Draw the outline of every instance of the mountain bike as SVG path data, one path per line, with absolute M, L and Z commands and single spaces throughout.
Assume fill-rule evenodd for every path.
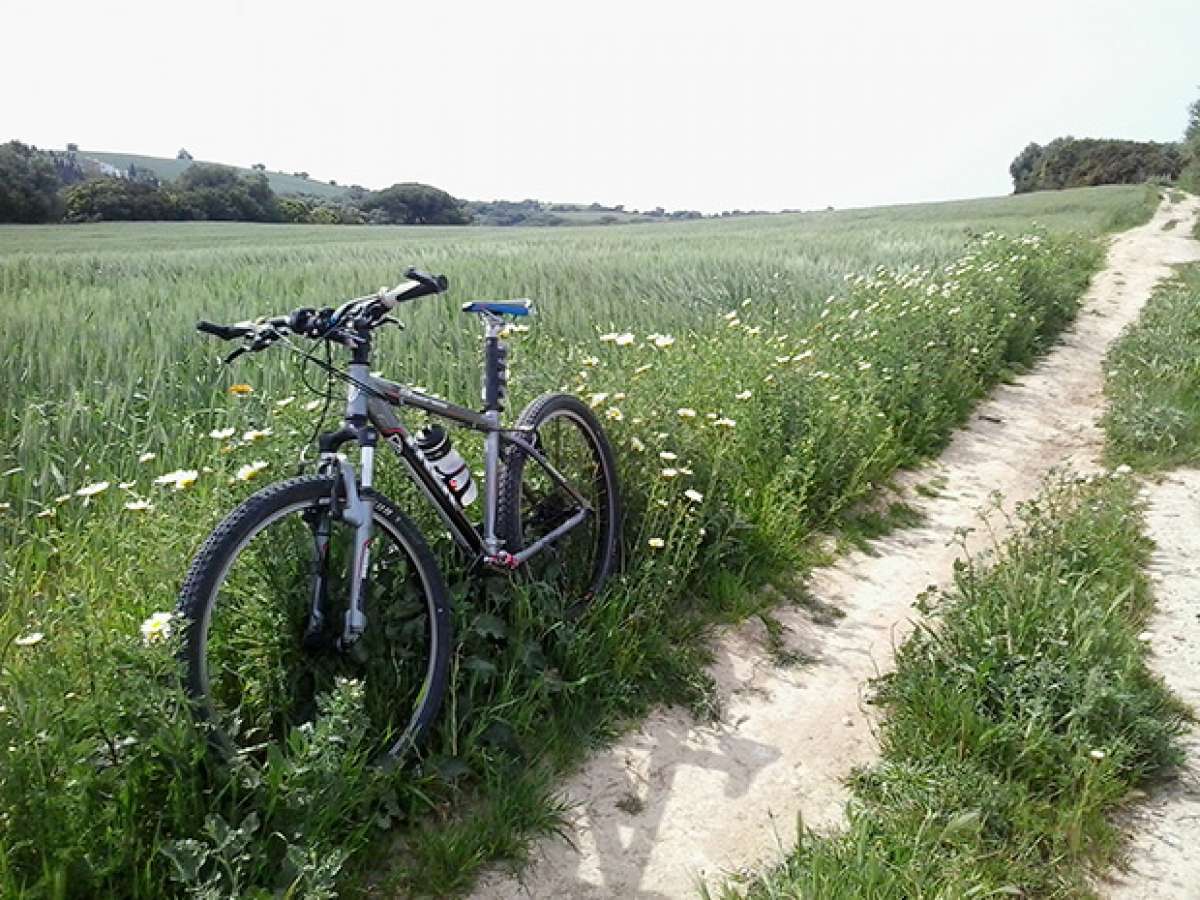
M 410 268 L 399 286 L 324 309 L 300 308 L 286 315 L 227 325 L 200 321 L 197 330 L 240 345 L 225 360 L 283 344 L 348 386 L 341 428 L 319 435 L 317 471 L 266 486 L 248 498 L 220 523 L 200 548 L 185 578 L 177 608 L 185 623 L 181 653 L 187 689 L 215 745 L 228 755 L 287 742 L 293 728 L 311 728 L 341 678 L 362 684 L 363 707 L 383 753 L 395 757 L 414 745 L 434 721 L 447 687 L 453 642 L 447 584 L 424 537 L 395 502 L 374 489 L 375 451 L 380 441 L 397 454 L 420 495 L 431 504 L 464 557 L 468 573 L 517 573 L 553 587 L 568 613 L 578 613 L 596 596 L 620 562 L 621 523 L 619 487 L 611 445 L 588 405 L 573 395 L 550 392 L 531 402 L 512 425 L 502 424 L 508 384 L 508 347 L 502 339 L 507 320 L 533 312 L 530 300 L 466 303 L 462 311 L 479 316 L 483 327 L 482 411 L 457 405 L 371 373 L 373 337 L 380 327 L 402 324 L 389 314 L 396 306 L 448 290 L 447 279 Z M 405 407 L 483 435 L 482 522 L 469 517 L 476 489 L 469 471 L 440 427 L 411 433 L 396 413 Z M 296 342 L 299 337 L 325 346 L 325 360 Z M 350 355 L 344 369 L 332 362 L 336 347 Z M 357 465 L 341 450 L 357 447 Z

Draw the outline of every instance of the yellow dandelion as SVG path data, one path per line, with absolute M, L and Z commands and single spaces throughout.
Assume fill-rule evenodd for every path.
M 255 390 L 251 385 L 243 383 L 238 383 L 230 386 L 228 392 L 233 395 L 240 396 L 252 394 Z

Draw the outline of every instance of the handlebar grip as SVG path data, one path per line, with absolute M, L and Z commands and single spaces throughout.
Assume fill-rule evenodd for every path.
M 411 267 L 405 271 L 405 277 L 418 282 L 422 284 L 433 293 L 440 293 L 448 290 L 448 280 L 444 274 L 433 275 L 413 267 Z
M 223 340 L 232 340 L 250 334 L 252 330 L 244 327 L 222 325 L 204 320 L 202 320 L 196 323 L 196 329 L 201 332 L 215 336 Z

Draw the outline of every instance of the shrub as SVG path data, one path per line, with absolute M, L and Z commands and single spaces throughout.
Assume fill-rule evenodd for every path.
M 0 146 L 0 223 L 43 223 L 57 220 L 61 214 L 61 204 L 57 193 L 61 185 L 53 163 L 35 147 L 14 140 Z
M 1177 144 L 1098 139 L 1078 139 L 1067 137 L 1054 140 L 1044 147 L 1032 142 L 1014 160 L 1009 169 L 1014 181 L 1014 193 L 1097 185 L 1142 183 L 1156 177 L 1175 180 L 1183 168 L 1184 156 Z

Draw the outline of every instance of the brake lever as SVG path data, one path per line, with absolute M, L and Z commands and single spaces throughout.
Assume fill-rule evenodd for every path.
M 223 359 L 223 365 L 229 365 L 240 356 L 250 351 L 245 345 L 234 350 Z

